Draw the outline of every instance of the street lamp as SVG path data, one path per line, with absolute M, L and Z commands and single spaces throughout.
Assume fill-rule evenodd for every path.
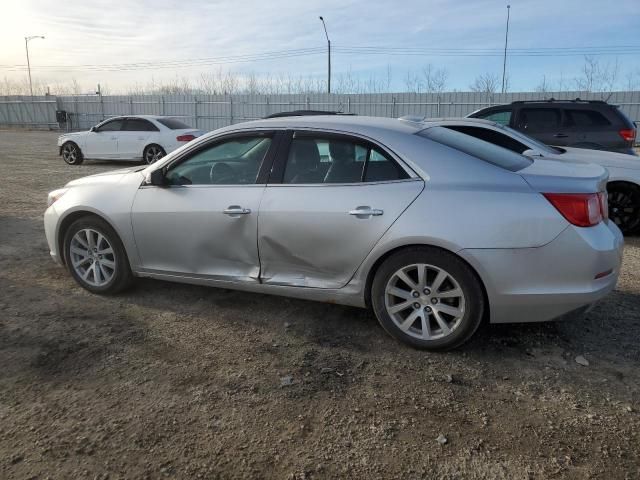
M 28 71 L 30 90 L 31 96 L 33 97 L 32 81 L 31 77 L 30 64 L 29 56 L 28 43 L 30 40 L 37 39 L 45 39 L 45 37 L 43 36 L 27 36 L 29 37 L 24 37 L 25 39 L 25 44 L 26 52 L 28 67 Z
M 331 43 L 329 39 L 327 31 L 325 22 L 322 16 L 319 16 L 319 18 L 322 22 L 324 29 L 328 45 L 328 72 L 327 89 L 327 93 L 331 93 Z
M 505 42 L 503 62 L 502 88 L 502 93 L 505 93 L 505 88 L 506 66 L 506 61 L 507 47 L 508 39 L 509 23 L 510 5 L 507 5 L 507 20 L 506 27 Z

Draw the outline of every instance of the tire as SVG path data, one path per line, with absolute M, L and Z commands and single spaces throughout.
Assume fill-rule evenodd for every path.
M 165 150 L 160 146 L 156 144 L 151 144 L 144 148 L 143 155 L 143 163 L 150 164 L 154 163 L 158 160 L 166 155 Z
M 623 234 L 627 235 L 635 233 L 640 230 L 640 186 L 631 183 L 621 182 L 614 182 L 607 185 L 609 210 L 609 218 L 619 227 Z
M 449 350 L 458 347 L 471 338 L 481 324 L 486 307 L 486 302 L 481 283 L 471 268 L 458 257 L 453 254 L 434 247 L 411 247 L 393 254 L 382 263 L 375 275 L 372 286 L 371 301 L 374 311 L 383 328 L 393 337 L 416 348 L 435 351 Z M 419 269 L 424 272 L 420 277 Z
M 65 233 L 63 245 L 66 264 L 72 276 L 78 284 L 90 292 L 100 294 L 112 294 L 122 291 L 132 283 L 133 278 L 124 246 L 116 233 L 108 223 L 96 216 L 85 216 L 72 223 Z M 88 247 L 93 247 L 90 252 Z
M 79 165 L 83 163 L 84 158 L 81 150 L 76 143 L 69 141 L 64 143 L 61 149 L 61 154 L 63 159 L 67 164 L 72 165 Z

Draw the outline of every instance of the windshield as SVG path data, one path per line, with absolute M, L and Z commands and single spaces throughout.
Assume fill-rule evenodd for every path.
M 509 127 L 505 126 L 500 126 L 500 128 L 504 129 L 512 136 L 518 139 L 527 145 L 534 148 L 538 149 L 541 153 L 554 154 L 560 154 L 564 153 L 564 150 L 547 145 L 532 137 L 524 134 Z
M 443 127 L 437 126 L 428 128 L 419 132 L 418 135 L 463 152 L 474 157 L 507 170 L 515 172 L 527 167 L 533 163 L 531 159 L 507 149 L 465 134 Z

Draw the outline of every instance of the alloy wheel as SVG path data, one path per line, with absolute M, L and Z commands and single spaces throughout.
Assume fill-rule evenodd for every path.
M 78 158 L 78 150 L 76 146 L 70 143 L 68 143 L 63 146 L 62 152 L 63 158 L 67 164 L 75 164 Z
M 406 334 L 422 340 L 435 340 L 449 336 L 461 323 L 465 313 L 465 295 L 459 284 L 451 274 L 441 268 L 427 264 L 412 264 L 397 270 L 388 281 L 385 290 L 385 305 L 387 312 L 398 328 Z
M 154 145 L 147 148 L 145 152 L 145 160 L 147 164 L 151 164 L 162 158 L 165 154 L 162 148 Z
M 637 228 L 640 224 L 640 195 L 634 190 L 620 188 L 616 188 L 608 193 L 609 212 L 610 217 L 623 232 L 631 232 Z
M 78 230 L 72 238 L 70 245 L 70 263 L 75 272 L 81 280 L 94 287 L 102 287 L 108 284 L 113 278 L 116 272 L 116 260 L 114 250 L 112 246 L 106 237 L 98 231 L 90 228 Z

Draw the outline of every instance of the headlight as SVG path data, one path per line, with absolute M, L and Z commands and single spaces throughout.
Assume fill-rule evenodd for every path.
M 49 207 L 65 194 L 68 190 L 68 188 L 61 188 L 63 189 L 59 189 L 49 192 L 47 202 L 47 206 Z

